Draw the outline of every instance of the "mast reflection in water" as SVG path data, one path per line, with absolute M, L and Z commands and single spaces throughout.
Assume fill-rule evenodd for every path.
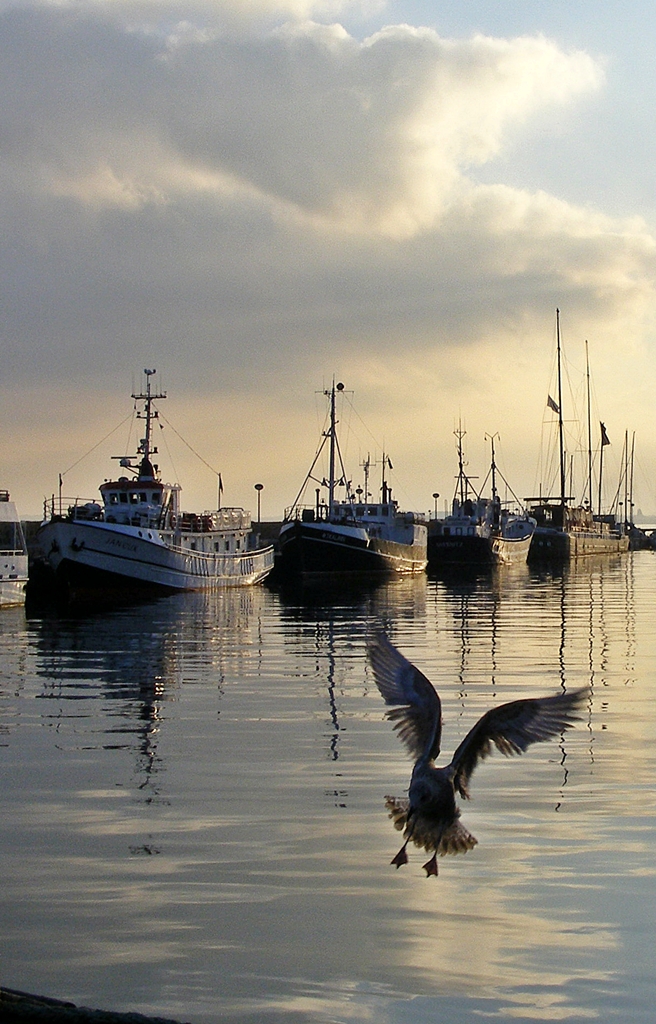
M 654 755 L 656 561 L 648 551 L 540 572 L 524 566 L 470 578 L 397 581 L 357 590 L 190 594 L 90 618 L 25 618 L 22 609 L 0 616 L 0 848 L 3 984 L 98 1007 L 138 1011 L 197 1022 L 348 1021 L 479 1021 L 482 1014 L 513 1020 L 607 1019 L 630 1008 L 631 1021 L 651 1022 L 654 981 Z M 390 727 L 365 657 L 366 637 L 380 625 L 439 688 L 444 714 L 444 750 L 453 750 L 485 709 L 512 699 L 587 686 L 591 694 L 580 723 L 561 742 L 533 747 L 516 763 L 494 755 L 476 773 L 466 821 L 480 843 L 467 857 L 442 861 L 439 880 L 389 869 L 398 842 L 384 807 L 385 794 L 407 790 L 408 760 Z

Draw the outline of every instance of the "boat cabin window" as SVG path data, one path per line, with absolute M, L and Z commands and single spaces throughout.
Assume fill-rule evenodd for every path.
M 127 503 L 128 499 L 127 493 L 123 492 L 122 491 L 119 495 L 119 499 L 121 503 Z
M 152 495 L 151 499 L 152 503 L 156 504 L 160 504 L 161 498 L 161 496 L 159 492 L 153 492 Z
M 109 496 L 109 500 L 110 504 L 116 504 L 118 501 L 118 496 L 116 492 L 112 492 Z
M 359 505 L 361 506 L 356 506 L 355 513 L 356 511 L 356 515 L 361 516 L 363 515 L 365 510 L 363 506 Z
M 384 516 L 388 516 L 389 514 L 389 508 L 386 504 L 381 507 L 381 515 Z

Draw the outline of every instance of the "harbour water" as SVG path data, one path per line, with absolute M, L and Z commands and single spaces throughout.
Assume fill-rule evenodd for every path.
M 263 587 L 212 594 L 181 595 L 129 609 L 65 616 L 10 609 L 0 614 L 0 984 L 99 1008 L 157 1014 L 199 1024 L 229 1020 L 235 1024 L 359 1022 L 472 1024 L 488 1018 L 511 1021 L 653 1021 L 656 992 L 656 635 L 656 553 L 640 552 L 547 571 L 515 566 L 464 579 L 420 579 L 386 583 L 374 589 L 276 592 Z M 480 842 L 468 855 L 441 859 L 439 878 L 425 878 L 423 852 L 410 848 L 410 863 L 398 870 L 389 864 L 400 843 L 384 808 L 384 796 L 406 791 L 411 764 L 387 720 L 365 656 L 367 631 L 382 624 L 392 639 L 435 683 L 443 700 L 445 760 L 485 709 L 504 701 L 587 685 L 591 692 L 581 722 L 560 741 L 535 745 L 520 759 L 495 754 L 476 770 L 462 820 Z

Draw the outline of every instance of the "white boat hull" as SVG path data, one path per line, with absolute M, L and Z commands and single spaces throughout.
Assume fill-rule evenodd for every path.
M 22 553 L 0 552 L 0 607 L 20 605 L 25 604 L 25 590 L 28 579 L 28 556 Z
M 524 537 L 509 538 L 501 536 L 494 536 L 491 541 L 493 560 L 502 564 L 522 564 L 527 562 L 530 547 L 532 538 L 532 533 Z
M 263 579 L 273 568 L 273 548 L 220 553 L 185 550 L 155 530 L 102 522 L 69 521 L 56 519 L 42 525 L 36 539 L 44 560 L 57 577 L 86 586 L 105 588 L 110 584 L 128 589 L 156 589 L 162 591 L 194 591 L 220 587 L 253 585 Z

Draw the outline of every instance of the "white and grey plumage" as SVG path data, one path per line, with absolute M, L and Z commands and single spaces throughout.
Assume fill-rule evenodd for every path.
M 506 756 L 521 754 L 533 743 L 553 738 L 571 726 L 577 717 L 575 713 L 587 694 L 586 688 L 549 697 L 516 700 L 493 708 L 482 716 L 461 742 L 448 765 L 438 768 L 433 764 L 440 751 L 442 724 L 441 702 L 435 689 L 428 679 L 394 647 L 382 631 L 367 646 L 376 684 L 386 703 L 392 707 L 386 712 L 400 738 L 415 761 L 407 798 L 386 797 L 386 805 L 396 828 L 404 831 L 405 842 L 392 862 L 397 868 L 408 861 L 406 847 L 410 841 L 434 855 L 424 866 L 428 875 L 438 875 L 436 855 L 464 853 L 478 842 L 461 823 L 455 793 L 469 799 L 469 782 L 476 765 L 490 754 L 494 746 Z

